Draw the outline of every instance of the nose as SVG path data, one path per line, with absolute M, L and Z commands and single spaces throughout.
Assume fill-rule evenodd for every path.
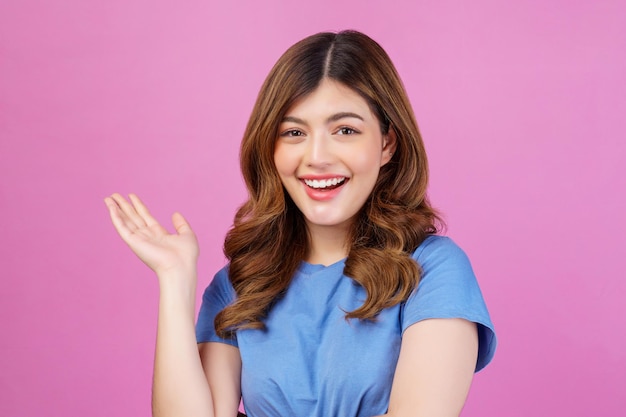
M 314 134 L 310 136 L 305 153 L 304 158 L 306 165 L 312 167 L 323 167 L 331 164 L 333 159 L 332 144 L 332 140 L 328 135 L 321 133 L 317 134 Z

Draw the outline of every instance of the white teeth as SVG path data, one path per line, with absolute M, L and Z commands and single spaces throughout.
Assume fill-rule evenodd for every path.
M 320 189 L 325 188 L 339 184 L 345 181 L 345 177 L 339 177 L 337 178 L 328 179 L 322 180 L 313 180 L 305 179 L 304 181 L 306 185 L 312 188 Z

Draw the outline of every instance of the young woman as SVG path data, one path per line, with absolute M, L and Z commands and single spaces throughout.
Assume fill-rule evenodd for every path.
M 154 416 L 236 416 L 241 398 L 249 417 L 273 416 L 459 416 L 475 371 L 482 369 L 493 357 L 496 336 L 467 256 L 450 239 L 437 235 L 439 219 L 426 198 L 428 171 L 425 151 L 407 95 L 390 58 L 377 43 L 358 31 L 316 34 L 295 44 L 278 60 L 262 87 L 243 138 L 241 150 L 241 167 L 249 194 L 224 242 L 229 264 L 219 272 L 206 290 L 195 330 L 194 317 L 198 246 L 190 226 L 178 212 L 172 219 L 177 232 L 169 235 L 134 194 L 129 202 L 117 193 L 105 199 L 115 228 L 133 251 L 157 274 L 161 291 L 153 392 Z

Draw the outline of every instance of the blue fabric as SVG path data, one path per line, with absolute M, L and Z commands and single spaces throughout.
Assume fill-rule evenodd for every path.
M 215 315 L 236 297 L 228 278 L 227 268 L 220 270 L 205 291 L 196 330 L 198 342 L 221 342 L 239 347 L 242 361 L 242 396 L 248 417 L 275 416 L 317 416 L 321 417 L 372 416 L 387 412 L 392 381 L 404 330 L 418 321 L 430 318 L 463 318 L 478 324 L 479 352 L 476 370 L 480 370 L 490 362 L 495 351 L 496 341 L 492 323 L 467 256 L 450 238 L 430 235 L 412 255 L 422 267 L 423 272 L 419 287 L 406 302 L 381 311 L 376 322 L 345 320 L 345 312 L 360 307 L 365 297 L 363 289 L 342 273 L 345 259 L 329 266 L 302 263 L 294 277 L 285 297 L 272 308 L 265 322 L 268 330 L 240 330 L 233 339 L 221 339 L 215 334 L 213 322 Z

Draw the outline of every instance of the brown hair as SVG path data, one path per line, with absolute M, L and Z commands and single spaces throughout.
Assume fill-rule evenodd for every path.
M 364 34 L 354 31 L 345 31 L 337 33 L 321 33 L 305 38 L 288 49 L 271 70 L 260 91 L 242 141 L 240 156 L 241 169 L 250 196 L 236 214 L 233 227 L 225 237 L 224 252 L 230 261 L 229 276 L 237 295 L 236 301 L 217 314 L 214 324 L 219 335 L 227 336 L 239 328 L 264 328 L 263 320 L 271 307 L 286 291 L 297 268 L 306 255 L 308 247 L 306 226 L 302 215 L 284 189 L 274 164 L 274 152 L 279 124 L 290 107 L 316 89 L 325 77 L 349 86 L 366 100 L 379 120 L 383 134 L 393 129 L 397 139 L 397 147 L 391 161 L 383 166 L 371 195 L 364 205 L 351 229 L 348 258 L 345 263 L 344 273 L 366 289 L 367 297 L 361 308 L 346 314 L 346 318 L 374 319 L 381 310 L 406 300 L 419 281 L 420 268 L 410 255 L 428 235 L 436 233 L 440 219 L 427 200 L 428 166 L 424 147 L 411 106 L 401 81 L 389 57 L 379 44 Z

